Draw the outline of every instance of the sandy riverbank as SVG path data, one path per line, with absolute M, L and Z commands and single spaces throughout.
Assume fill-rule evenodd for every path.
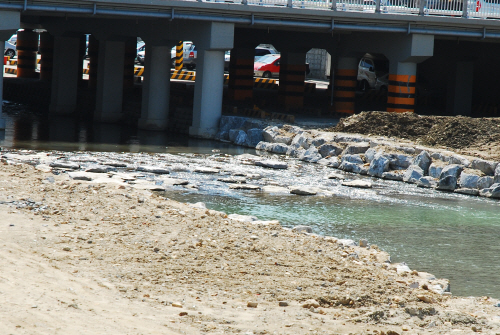
M 276 221 L 258 224 L 228 219 L 225 214 L 168 200 L 156 193 L 131 187 L 124 183 L 102 183 L 71 180 L 66 173 L 42 172 L 27 164 L 11 165 L 4 160 L 0 165 L 0 265 L 0 333 L 11 334 L 184 334 L 383 334 L 466 334 L 478 331 L 488 334 L 500 334 L 500 307 L 494 306 L 499 302 L 485 297 L 463 298 L 435 293 L 437 282 L 430 275 L 386 263 L 387 255 L 376 248 L 344 247 L 335 239 L 303 234 L 284 229 Z M 256 303 L 258 307 L 248 307 L 248 303 Z

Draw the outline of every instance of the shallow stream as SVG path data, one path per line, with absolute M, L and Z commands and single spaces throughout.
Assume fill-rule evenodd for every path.
M 500 243 L 496 240 L 500 230 L 500 201 L 423 189 L 406 183 L 367 178 L 373 182 L 374 188 L 365 190 L 342 186 L 339 180 L 325 178 L 332 173 L 342 173 L 346 179 L 360 179 L 359 175 L 347 174 L 337 170 L 281 157 L 290 165 L 288 170 L 273 170 L 246 164 L 234 156 L 245 153 L 255 154 L 255 151 L 218 142 L 195 140 L 180 136 L 170 137 L 160 133 L 131 131 L 114 125 L 98 126 L 70 119 L 61 119 L 42 122 L 35 118 L 20 120 L 16 117 L 9 117 L 7 130 L 0 139 L 0 146 L 9 148 L 43 150 L 169 153 L 168 164 L 187 167 L 171 173 L 172 177 L 187 179 L 195 188 L 176 187 L 165 193 L 168 198 L 184 202 L 204 202 L 209 208 L 231 213 L 253 215 L 263 220 L 277 219 L 285 226 L 290 227 L 300 224 L 310 225 L 315 233 L 357 240 L 364 238 L 391 254 L 393 262 L 405 262 L 413 269 L 430 272 L 437 276 L 450 279 L 452 293 L 458 295 L 491 296 L 500 299 Z M 222 176 L 243 175 L 258 174 L 259 179 L 247 179 L 247 183 L 259 185 L 276 185 L 280 186 L 297 185 L 318 186 L 331 193 L 326 196 L 301 196 L 286 194 L 270 194 L 257 191 L 231 190 L 228 184 L 216 180 Z M 222 173 L 214 174 L 193 173 L 195 167 L 219 167 Z M 157 158 L 152 157 L 152 165 Z

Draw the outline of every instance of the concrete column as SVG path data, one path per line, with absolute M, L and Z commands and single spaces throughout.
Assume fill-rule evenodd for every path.
M 202 49 L 198 49 L 198 56 L 193 108 L 193 118 L 192 125 L 189 130 L 189 134 L 196 137 L 208 138 L 212 138 L 218 130 L 222 107 L 224 72 L 224 50 L 211 51 Z
M 137 38 L 128 39 L 125 44 L 124 68 L 124 89 L 126 90 L 134 87 L 134 71 L 137 46 Z
M 88 52 L 89 58 L 89 78 L 88 87 L 94 89 L 97 87 L 97 76 L 99 49 L 99 40 L 96 39 L 94 35 L 90 35 L 89 38 Z
M 454 115 L 462 115 L 467 116 L 471 115 L 472 103 L 473 76 L 474 68 L 474 63 L 469 61 L 464 61 L 455 63 L 455 70 L 450 73 L 448 80 L 447 108 L 446 109 Z
M 306 52 L 296 52 L 286 51 L 281 53 L 280 64 L 278 100 L 280 103 L 286 107 L 290 107 L 299 108 L 303 107 L 304 101 L 304 86 L 306 66 L 305 64 Z
M 77 96 L 79 57 L 80 39 L 77 37 L 54 36 L 54 64 L 52 80 L 51 102 L 49 109 L 51 113 L 60 114 L 66 114 L 75 112 L 77 101 Z
M 229 67 L 229 74 L 228 91 L 229 99 L 237 101 L 249 100 L 253 98 L 253 94 L 254 80 L 253 76 L 254 54 L 255 54 L 254 47 L 249 47 L 247 48 L 235 48 L 231 50 L 231 55 Z
M 352 115 L 355 111 L 355 92 L 357 84 L 357 77 L 358 59 L 351 57 L 339 57 L 336 68 L 333 75 L 334 87 L 334 94 L 333 98 L 334 104 L 334 110 L 338 115 L 340 117 Z
M 94 115 L 94 121 L 99 122 L 114 122 L 119 121 L 122 117 L 123 91 L 124 62 L 125 42 L 121 41 L 100 40 L 99 51 L 99 63 L 97 81 L 96 104 L 96 109 Z
M 40 68 L 40 80 L 50 81 L 52 80 L 53 70 L 53 60 L 54 42 L 54 38 L 51 34 L 47 32 L 40 33 L 40 51 L 41 55 Z
M 399 113 L 404 112 L 414 112 L 416 85 L 416 76 L 417 64 L 414 62 L 399 62 L 391 60 L 390 65 L 389 82 L 387 104 L 387 112 L 395 112 Z
M 166 129 L 168 120 L 170 93 L 170 56 L 172 45 L 166 45 L 156 46 L 146 42 L 144 81 L 142 89 L 142 98 L 141 117 L 139 120 L 139 129 L 163 130 Z
M 36 73 L 37 66 L 38 38 L 39 34 L 30 29 L 25 29 L 17 32 L 18 38 L 16 45 L 18 62 L 17 63 L 17 78 L 37 78 L 37 71 Z
M 4 119 L 2 114 L 3 98 L 3 85 L 4 69 L 4 65 L 3 58 L 2 56 L 0 67 L 0 131 L 5 129 L 5 119 Z M 0 41 L 0 50 L 5 50 L 5 41 L 1 40 Z

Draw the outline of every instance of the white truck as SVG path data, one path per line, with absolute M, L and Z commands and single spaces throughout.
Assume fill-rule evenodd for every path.
M 358 89 L 365 91 L 369 89 L 379 89 L 383 87 L 380 82 L 383 78 L 387 78 L 388 68 L 388 61 L 378 58 L 376 58 L 369 54 L 365 54 L 361 59 L 358 66 L 357 83 L 358 81 Z M 377 83 L 377 79 L 379 79 L 379 83 Z

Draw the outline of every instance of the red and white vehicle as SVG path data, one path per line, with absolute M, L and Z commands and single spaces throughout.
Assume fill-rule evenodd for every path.
M 275 77 L 279 77 L 280 65 L 280 54 L 270 54 L 260 57 L 254 64 L 254 76 L 259 77 L 270 78 Z

